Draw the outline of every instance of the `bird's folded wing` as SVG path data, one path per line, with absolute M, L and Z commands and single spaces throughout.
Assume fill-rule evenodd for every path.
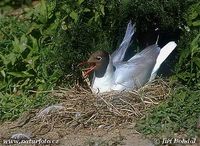
M 155 64 L 155 59 L 149 59 L 142 56 L 135 59 L 131 62 L 126 62 L 118 64 L 115 66 L 116 68 L 114 75 L 114 79 L 115 83 L 113 84 L 117 85 L 121 85 L 125 87 L 126 88 L 138 88 L 144 85 L 149 79 L 152 71 Z
M 145 58 L 150 60 L 151 59 L 156 60 L 156 58 L 157 58 L 160 51 L 160 46 L 159 48 L 157 44 L 153 44 L 153 45 L 146 47 L 145 49 L 140 52 L 136 54 L 131 58 L 127 61 L 129 62 L 133 62 L 134 60 L 134 63 L 136 59 L 139 58 Z

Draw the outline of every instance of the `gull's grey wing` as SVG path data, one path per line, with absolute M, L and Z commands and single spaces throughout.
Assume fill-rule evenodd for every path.
M 133 35 L 135 31 L 135 23 L 133 26 L 131 21 L 130 21 L 127 26 L 126 32 L 123 40 L 118 49 L 113 52 L 111 56 L 113 63 L 114 64 L 116 64 L 118 62 L 122 62 L 123 60 L 127 49 L 130 45 L 131 40 Z
M 121 88 L 120 89 L 124 87 L 124 89 L 127 88 L 133 89 L 134 88 L 138 88 L 142 86 L 149 81 L 152 71 L 156 63 L 156 60 L 158 55 L 160 51 L 160 49 L 157 45 L 153 45 L 148 47 L 141 52 L 136 54 L 136 55 L 126 62 L 119 63 L 115 65 L 116 68 L 115 73 L 115 77 L 114 75 L 116 85 L 119 85 L 117 86 L 112 88 L 115 89 L 113 90 Z
M 149 60 L 151 59 L 156 60 L 159 54 L 161 49 L 159 48 L 157 44 L 153 44 L 153 45 L 146 47 L 145 49 L 138 53 L 128 60 L 128 62 L 130 62 L 135 61 L 135 59 L 143 57 L 142 58 L 148 59 L 146 60 L 150 59 Z

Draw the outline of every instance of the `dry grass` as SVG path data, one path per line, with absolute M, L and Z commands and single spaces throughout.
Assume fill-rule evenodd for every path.
M 125 124 L 134 122 L 135 118 L 142 117 L 145 111 L 152 106 L 157 104 L 161 101 L 167 98 L 170 93 L 170 89 L 167 82 L 160 79 L 158 79 L 153 82 L 145 86 L 137 91 L 123 92 L 113 92 L 99 95 L 95 95 L 91 93 L 91 92 L 80 87 L 75 87 L 71 89 L 67 89 L 61 88 L 59 90 L 55 90 L 51 93 L 54 97 L 59 99 L 61 102 L 57 105 L 53 105 L 43 109 L 29 112 L 25 114 L 15 122 L 10 125 L 7 129 L 11 129 L 8 135 L 15 133 L 20 130 L 23 133 L 31 133 L 31 137 L 35 137 L 47 134 L 51 131 L 55 131 L 57 129 L 68 129 L 67 131 L 73 130 L 77 130 L 81 128 L 98 128 L 103 127 L 108 129 L 122 124 Z

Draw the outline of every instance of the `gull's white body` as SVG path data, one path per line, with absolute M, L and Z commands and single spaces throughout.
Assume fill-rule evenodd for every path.
M 146 83 L 153 80 L 156 76 L 158 70 L 160 66 L 163 62 L 175 48 L 176 47 L 176 43 L 172 41 L 167 44 L 161 49 L 159 48 L 157 44 L 152 45 L 148 47 L 125 62 L 123 61 L 125 54 L 126 51 L 130 44 L 130 42 L 135 30 L 133 25 L 129 22 L 124 38 L 120 46 L 113 54 L 109 56 L 109 63 L 107 67 L 106 71 L 103 77 L 99 78 L 94 75 L 92 83 L 92 90 L 94 93 L 98 93 L 107 92 L 114 90 L 120 91 L 125 90 L 131 90 L 139 88 L 145 84 Z
M 93 77 L 92 90 L 93 93 L 98 93 L 107 92 L 111 91 L 112 88 L 111 87 L 113 86 L 114 76 L 112 75 L 116 74 L 114 72 L 112 61 L 110 61 L 106 70 L 106 72 L 102 78 L 95 77 L 95 76 Z

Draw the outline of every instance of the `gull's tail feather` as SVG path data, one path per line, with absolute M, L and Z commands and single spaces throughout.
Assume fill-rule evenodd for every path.
M 152 71 L 151 76 L 149 81 L 152 81 L 155 77 L 157 73 L 157 72 L 161 65 L 164 61 L 171 53 L 176 47 L 178 45 L 173 41 L 172 41 L 167 44 L 161 49 L 156 61 L 156 63 Z

